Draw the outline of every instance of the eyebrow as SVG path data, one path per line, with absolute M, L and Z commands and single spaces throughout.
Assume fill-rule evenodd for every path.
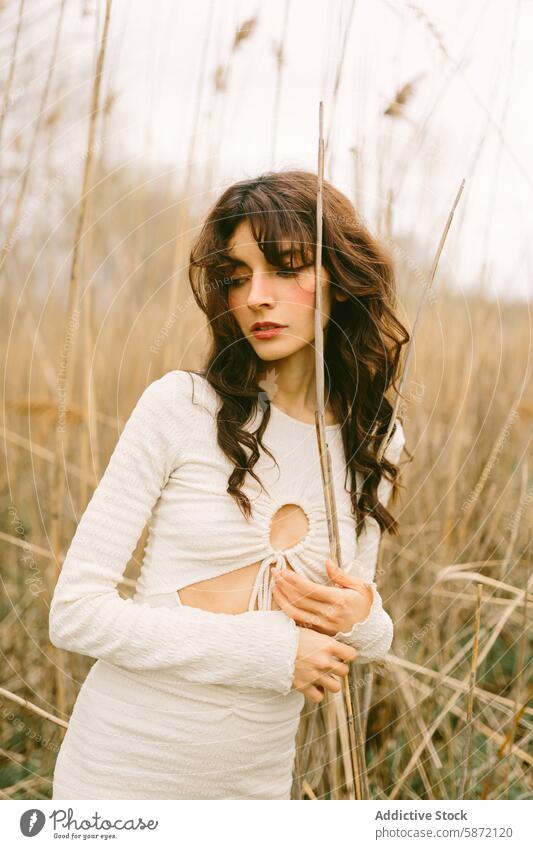
M 241 259 L 227 252 L 221 254 L 221 259 L 229 260 L 229 261 L 238 266 L 244 266 L 249 267 L 248 264 Z M 284 258 L 285 257 L 291 255 L 291 247 L 280 252 L 280 256 Z

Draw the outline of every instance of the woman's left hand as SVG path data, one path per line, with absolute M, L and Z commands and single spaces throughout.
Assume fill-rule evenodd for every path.
M 326 567 L 329 577 L 337 586 L 332 587 L 312 581 L 289 569 L 281 570 L 281 574 L 274 570 L 273 596 L 280 608 L 299 625 L 310 627 L 326 635 L 333 636 L 338 632 L 350 631 L 353 625 L 366 619 L 371 608 L 373 600 L 372 589 L 362 580 L 349 575 L 337 568 L 329 558 L 326 562 Z

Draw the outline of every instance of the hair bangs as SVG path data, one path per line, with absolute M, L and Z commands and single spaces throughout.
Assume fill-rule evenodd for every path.
M 299 215 L 297 210 L 290 209 L 280 203 L 277 197 L 271 199 L 264 193 L 250 192 L 244 202 L 243 207 L 255 239 L 269 264 L 275 267 L 287 267 L 295 268 L 314 264 L 314 250 L 315 239 L 306 222 L 303 215 Z

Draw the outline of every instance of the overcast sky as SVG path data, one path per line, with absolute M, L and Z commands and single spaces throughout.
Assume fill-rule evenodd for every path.
M 303 167 L 316 171 L 318 102 L 324 100 L 326 132 L 330 137 L 325 175 L 355 201 L 354 146 L 363 151 L 358 180 L 363 215 L 370 224 L 391 190 L 395 197 L 394 234 L 416 238 L 429 262 L 462 177 L 466 178 L 465 190 L 440 265 L 465 293 L 488 259 L 485 289 L 490 298 L 532 297 L 533 114 L 531 108 L 533 0 L 424 0 L 417 3 L 395 0 L 290 0 L 276 147 L 275 167 Z M 112 152 L 116 160 L 142 157 L 161 170 L 171 169 L 177 188 L 183 187 L 194 114 L 200 106 L 200 121 L 194 146 L 194 166 L 201 182 L 189 190 L 202 192 L 198 203 L 206 205 L 230 182 L 272 167 L 273 108 L 276 86 L 276 64 L 273 45 L 281 39 L 286 0 L 150 0 L 114 0 L 104 90 L 116 94 Z M 95 53 L 95 14 L 81 15 L 82 10 L 98 11 L 98 24 L 102 25 L 105 0 L 70 0 L 61 56 L 68 58 L 73 75 L 79 65 L 88 82 Z M 228 59 L 237 26 L 257 15 L 257 27 L 234 55 L 226 93 L 214 98 L 213 71 Z M 383 114 L 397 89 L 416 79 L 414 94 L 405 107 L 405 117 L 391 118 Z M 46 4 L 50 12 L 44 18 L 50 44 L 58 5 Z M 337 100 L 332 95 L 345 46 Z M 45 3 L 32 4 L 30 15 Z

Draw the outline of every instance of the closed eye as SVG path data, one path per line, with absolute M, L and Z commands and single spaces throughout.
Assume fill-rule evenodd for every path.
M 297 276 L 300 270 L 304 268 L 304 265 L 300 268 L 293 268 L 295 269 L 284 268 L 278 269 L 275 273 L 282 278 L 292 278 Z M 229 280 L 229 285 L 238 287 L 242 285 L 251 278 L 248 276 L 242 276 L 238 277 L 231 277 Z
M 275 273 L 279 274 L 282 277 L 290 277 L 297 276 L 299 270 L 281 269 Z

